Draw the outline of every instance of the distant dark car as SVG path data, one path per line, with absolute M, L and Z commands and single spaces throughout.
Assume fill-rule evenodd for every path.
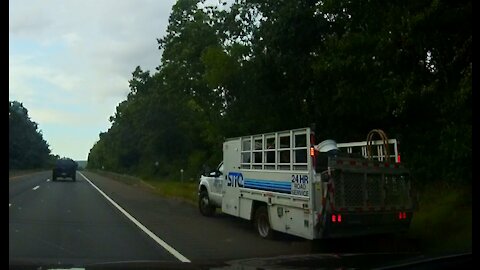
M 78 165 L 74 160 L 65 158 L 57 160 L 52 172 L 52 181 L 56 181 L 58 177 L 66 178 L 70 178 L 74 181 L 76 181 L 76 171 L 78 167 Z

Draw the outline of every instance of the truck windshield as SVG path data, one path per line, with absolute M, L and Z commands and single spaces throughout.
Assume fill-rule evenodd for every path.
M 223 174 L 224 167 L 223 162 L 217 167 L 217 170 Z

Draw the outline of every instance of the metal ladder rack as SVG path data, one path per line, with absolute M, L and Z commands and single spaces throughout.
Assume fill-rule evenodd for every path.
M 357 153 L 361 153 L 362 157 L 368 158 L 367 149 L 367 141 L 362 141 L 360 142 L 338 143 L 337 144 L 338 149 L 345 149 L 346 152 L 350 154 Z M 386 159 L 386 153 L 384 153 L 383 144 L 383 140 L 375 140 L 377 141 L 372 141 L 371 145 L 376 146 L 377 154 L 371 157 L 379 161 L 384 162 Z M 398 152 L 398 143 L 397 139 L 387 139 L 388 147 L 393 146 L 393 154 L 389 155 L 387 160 L 394 157 L 395 163 L 400 163 L 400 156 Z M 357 150 L 360 148 L 360 151 Z

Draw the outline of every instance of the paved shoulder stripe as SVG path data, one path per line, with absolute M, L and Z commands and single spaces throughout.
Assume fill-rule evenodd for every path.
M 165 249 L 179 260 L 182 262 L 191 262 L 191 261 L 181 254 L 168 244 L 157 236 L 126 211 L 114 201 L 109 197 L 92 182 L 85 176 L 81 173 L 79 172 L 80 175 L 87 181 L 101 194 L 121 212 L 128 218 L 143 231 L 148 235 L 155 241 Z

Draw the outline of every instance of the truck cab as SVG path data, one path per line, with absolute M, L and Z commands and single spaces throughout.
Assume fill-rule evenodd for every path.
M 209 216 L 213 215 L 216 209 L 222 205 L 222 195 L 223 183 L 225 179 L 224 175 L 224 171 L 223 160 L 214 170 L 210 171 L 205 171 L 200 177 L 200 181 L 198 189 L 199 201 L 199 209 L 202 215 Z

